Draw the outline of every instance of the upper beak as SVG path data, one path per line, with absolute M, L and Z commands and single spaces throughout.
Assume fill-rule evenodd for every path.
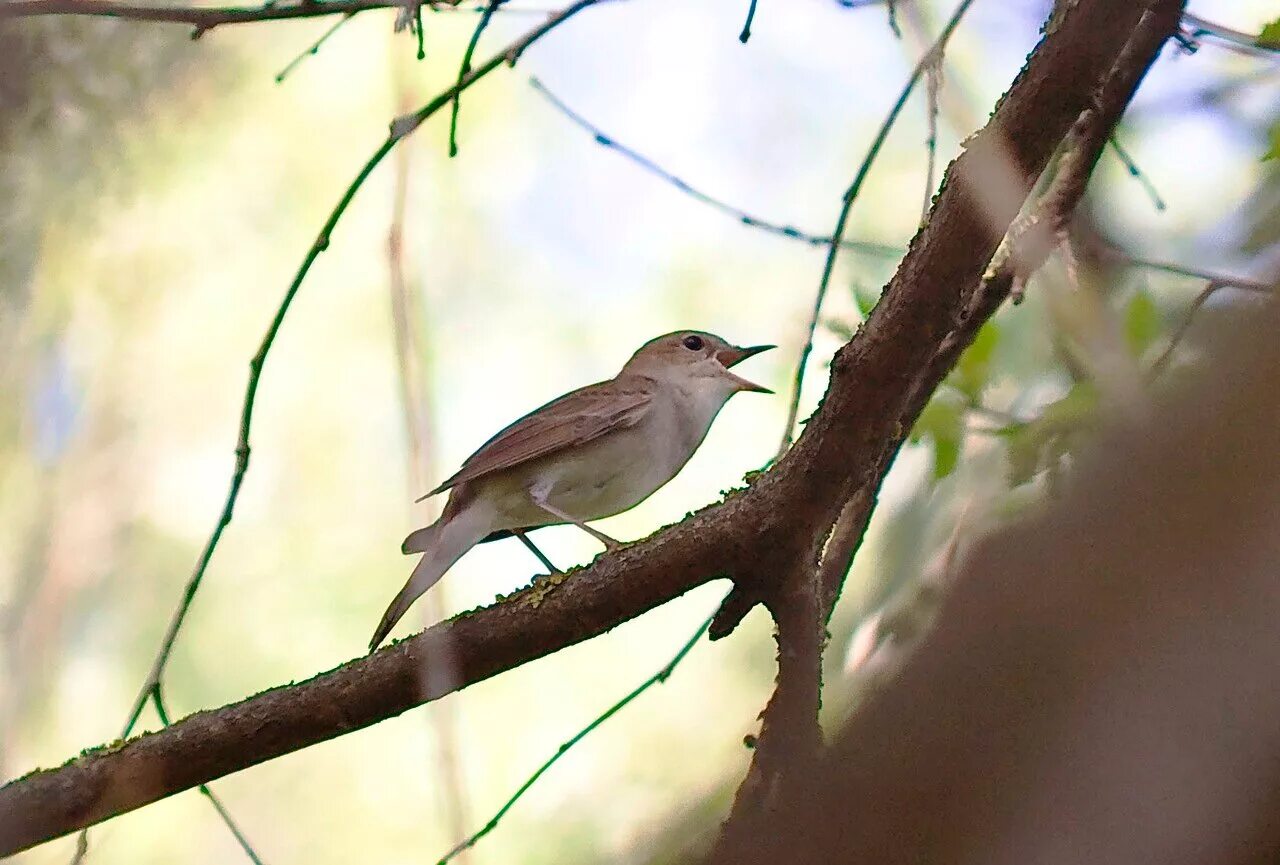
M 726 369 L 726 376 L 737 383 L 740 390 L 773 394 L 772 390 L 747 380 L 727 371 L 731 367 L 746 359 L 763 352 L 776 348 L 774 345 L 761 345 L 749 347 L 730 347 L 717 352 L 716 357 Z

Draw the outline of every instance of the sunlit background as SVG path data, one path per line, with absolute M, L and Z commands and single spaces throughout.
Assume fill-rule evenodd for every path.
M 182 633 L 165 680 L 171 713 L 182 716 L 328 669 L 357 655 L 411 565 L 397 550 L 405 532 L 432 519 L 432 501 L 416 506 L 392 327 L 387 236 L 397 171 L 407 172 L 404 255 L 432 418 L 430 487 L 502 425 L 569 388 L 611 376 L 645 339 L 693 326 L 744 344 L 780 344 L 742 370 L 779 393 L 735 397 L 686 471 L 635 510 L 600 524 L 616 538 L 639 538 L 716 498 L 773 458 L 825 250 L 752 228 L 680 191 L 575 125 L 528 83 L 531 74 L 601 131 L 738 211 L 829 235 L 843 191 L 916 59 L 952 7 L 926 2 L 895 39 L 883 7 L 848 8 L 833 0 L 762 0 L 749 44 L 738 42 L 746 0 L 618 0 L 586 11 L 462 96 L 457 158 L 448 158 L 446 114 L 424 125 L 361 189 L 293 305 L 265 368 L 254 417 L 252 462 L 238 506 Z M 323 20 L 219 28 L 192 43 L 184 26 L 42 19 L 4 23 L 0 43 L 30 79 L 2 86 L 0 190 L 0 778 L 11 778 L 115 738 L 226 494 L 249 360 L 322 221 L 395 117 L 454 82 L 475 13 L 426 13 L 425 60 L 384 10 L 354 17 L 278 84 L 275 75 L 333 24 Z M 453 846 L 433 719 L 452 712 L 468 829 L 477 828 L 562 741 L 667 661 L 716 605 L 727 584 L 717 582 L 599 638 L 385 723 L 220 780 L 213 785 L 267 863 L 429 862 Z M 673 823 L 693 834 L 714 826 L 750 756 L 743 743 L 771 689 L 775 663 L 768 619 L 758 610 L 728 641 L 700 644 L 678 671 L 576 747 L 469 855 L 472 863 L 646 862 Z M 1280 98 L 1276 55 L 1237 53 L 1209 40 L 1194 54 L 1165 49 L 1119 136 L 1166 208 L 1109 151 L 1094 181 L 1091 216 L 1106 235 L 1140 257 L 1240 275 L 1263 270 L 1275 235 L 1275 186 L 1262 159 Z M 846 648 L 858 621 L 918 574 L 974 497 L 996 512 L 1025 500 L 1009 488 L 1002 442 L 963 435 L 961 469 L 938 482 L 929 438 L 901 456 L 833 627 L 828 714 L 844 711 Z M 939 141 L 940 167 L 985 117 L 1032 47 L 1050 3 L 978 0 L 948 50 Z M 192 790 L 94 829 L 92 862 L 234 862 L 243 854 L 207 802 Z M 926 100 L 915 93 L 854 208 L 848 236 L 901 249 L 919 224 L 925 191 Z M 1003 313 L 987 392 L 1001 411 L 1024 412 L 1062 397 L 1071 382 L 1054 361 L 1052 317 L 1037 295 Z M 874 295 L 896 264 L 892 252 L 842 254 L 800 407 L 807 417 L 826 386 L 825 362 L 859 318 L 857 292 Z M 435 590 L 450 615 L 527 584 L 538 563 L 511 540 L 475 548 Z M 1128 334 L 1145 326 L 1131 293 L 1150 299 L 1150 326 L 1133 350 L 1153 350 L 1203 282 L 1145 268 L 1125 271 L 1114 314 Z M 1277 12 L 1267 0 L 1192 0 L 1193 12 L 1254 34 Z M 514 0 L 483 34 L 480 59 L 539 22 L 548 7 Z M 600 546 L 575 529 L 550 528 L 534 537 L 558 565 L 589 562 Z M 22 863 L 66 862 L 74 842 L 63 838 L 17 858 Z M 402 637 L 426 623 L 421 603 L 394 633 Z

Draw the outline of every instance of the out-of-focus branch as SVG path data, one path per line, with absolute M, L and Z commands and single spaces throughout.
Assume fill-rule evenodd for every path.
M 556 752 L 535 770 L 480 829 L 463 840 L 438 861 L 438 865 L 442 865 L 455 860 L 496 828 L 506 814 L 543 775 L 570 750 L 595 730 L 653 686 L 665 683 L 706 632 L 712 622 L 708 618 L 666 664 L 571 737 L 560 745 Z
M 1234 288 L 1260 294 L 1272 294 L 1271 289 L 1260 283 L 1243 282 L 1233 283 L 1228 281 L 1210 280 L 1187 308 L 1161 354 L 1151 363 L 1146 373 L 1148 380 L 1155 380 L 1165 371 L 1175 351 L 1185 337 L 1197 315 L 1213 294 L 1223 289 Z
M 1249 53 L 1270 53 L 1280 51 L 1280 42 L 1263 40 L 1260 35 L 1249 33 L 1225 26 L 1188 12 L 1182 17 L 1190 32 L 1189 37 L 1194 40 L 1206 35 L 1214 37 L 1229 45 Z
M 464 52 L 459 69 L 458 80 L 461 81 L 471 69 L 471 62 L 480 39 L 495 13 L 498 11 L 504 0 L 489 0 L 482 12 Z M 460 92 L 453 97 L 450 115 L 449 137 L 448 152 L 450 157 L 455 157 L 458 151 L 457 144 L 457 127 L 461 103 Z
M 410 147 L 400 147 L 395 157 L 391 217 L 389 221 L 387 244 L 389 294 L 396 366 L 407 447 L 407 501 L 413 501 L 422 489 L 430 488 L 434 472 L 435 422 L 423 335 L 425 302 L 420 291 L 415 291 L 409 279 L 404 237 L 407 211 L 410 169 Z M 452 837 L 460 837 L 471 821 L 470 802 L 462 766 L 464 757 L 458 722 L 458 704 L 448 701 L 434 707 L 426 719 L 433 733 L 435 764 L 443 805 L 444 823 Z M 388 51 L 397 112 L 407 112 L 412 103 L 403 53 Z M 435 654 L 421 673 L 427 681 L 453 678 L 451 653 L 444 651 Z M 424 600 L 423 608 L 430 622 L 442 620 L 448 603 L 448 586 L 440 586 Z M 435 510 L 433 505 L 423 505 L 420 510 Z

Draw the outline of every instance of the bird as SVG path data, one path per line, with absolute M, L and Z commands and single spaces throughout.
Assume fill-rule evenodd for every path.
M 435 584 L 462 555 L 479 543 L 551 525 L 572 524 L 587 532 L 612 552 L 619 542 L 586 524 L 633 508 L 673 478 L 701 445 L 714 419 L 731 396 L 742 391 L 774 393 L 729 371 L 737 363 L 777 346 L 737 347 L 712 333 L 685 329 L 650 339 L 633 354 L 614 378 L 576 389 L 528 413 L 497 433 L 465 460 L 457 472 L 417 501 L 446 492 L 450 494 L 437 521 L 410 533 L 401 545 L 403 554 L 422 554 L 405 585 L 388 606 L 368 646 L 374 651 L 415 600 Z

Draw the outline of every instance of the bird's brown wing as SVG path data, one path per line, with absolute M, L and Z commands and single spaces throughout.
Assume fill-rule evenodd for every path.
M 423 498 L 437 494 L 456 486 L 548 455 L 567 448 L 579 446 L 608 433 L 633 426 L 646 414 L 653 399 L 653 382 L 639 377 L 625 383 L 616 379 L 587 386 L 571 392 L 527 414 L 498 433 L 466 460 L 459 471 Z

